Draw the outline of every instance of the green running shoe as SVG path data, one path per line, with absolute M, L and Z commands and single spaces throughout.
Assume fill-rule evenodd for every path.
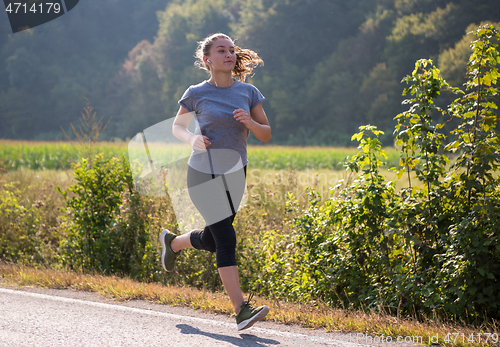
M 249 328 L 254 324 L 259 321 L 263 319 L 267 314 L 269 312 L 269 308 L 265 305 L 257 307 L 253 307 L 249 302 L 253 295 L 251 295 L 248 301 L 244 301 L 241 306 L 239 313 L 236 316 L 236 320 L 238 328 L 238 331 Z
M 174 267 L 176 258 L 178 257 L 181 251 L 177 252 L 174 252 L 171 247 L 171 242 L 177 235 L 174 234 L 167 230 L 164 230 L 160 236 L 160 241 L 162 245 L 163 249 L 162 256 L 161 255 L 162 264 L 164 268 L 167 272 L 171 272 Z

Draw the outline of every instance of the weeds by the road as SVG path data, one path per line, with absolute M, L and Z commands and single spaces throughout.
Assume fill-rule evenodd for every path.
M 254 296 L 258 305 L 266 304 L 271 308 L 266 320 L 287 324 L 295 324 L 310 328 L 322 328 L 329 332 L 335 331 L 359 333 L 386 340 L 390 336 L 393 342 L 397 342 L 398 337 L 406 342 L 421 342 L 425 344 L 432 344 L 432 338 L 438 337 L 439 344 L 445 346 L 495 346 L 499 343 L 492 343 L 491 336 L 489 343 L 485 342 L 487 334 L 499 334 L 499 327 L 494 320 L 490 326 L 467 324 L 463 322 L 443 322 L 436 319 L 421 323 L 414 319 L 399 319 L 389 315 L 337 309 L 332 309 L 320 304 L 314 305 L 299 305 L 286 302 L 272 301 Z M 209 313 L 233 314 L 232 306 L 224 292 L 213 292 L 187 287 L 169 286 L 152 283 L 143 283 L 127 278 L 94 274 L 84 274 L 58 270 L 42 269 L 4 263 L 0 263 L 0 286 L 35 287 L 55 289 L 67 289 L 96 292 L 106 297 L 121 301 L 126 301 L 134 299 L 148 300 L 156 303 L 188 307 Z M 467 342 L 472 333 L 475 337 L 475 343 Z M 483 333 L 483 340 L 478 344 L 478 333 Z M 447 335 L 451 341 L 445 341 Z

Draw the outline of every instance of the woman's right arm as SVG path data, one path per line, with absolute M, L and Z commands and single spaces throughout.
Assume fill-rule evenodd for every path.
M 193 116 L 186 108 L 181 106 L 174 120 L 172 127 L 172 132 L 175 137 L 184 142 L 190 143 L 193 149 L 203 151 L 210 143 L 206 136 L 192 134 L 188 129 L 189 124 Z

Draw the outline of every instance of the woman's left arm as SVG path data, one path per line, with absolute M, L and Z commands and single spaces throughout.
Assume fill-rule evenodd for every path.
M 261 103 L 260 103 L 251 110 L 250 115 L 242 109 L 238 109 L 233 112 L 235 115 L 235 119 L 244 123 L 251 132 L 260 140 L 264 142 L 268 142 L 271 138 L 271 128 L 269 124 L 268 120 Z

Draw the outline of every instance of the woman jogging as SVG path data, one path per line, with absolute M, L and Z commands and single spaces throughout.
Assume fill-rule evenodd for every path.
M 180 108 L 173 123 L 172 132 L 178 139 L 191 144 L 193 151 L 189 159 L 187 176 L 188 192 L 193 203 L 204 218 L 206 225 L 204 229 L 198 229 L 178 236 L 166 230 L 161 233 L 160 240 L 163 246 L 162 263 L 166 271 L 172 271 L 176 259 L 184 247 L 215 252 L 218 271 L 225 289 L 230 298 L 235 311 L 238 330 L 248 328 L 265 316 L 269 310 L 267 306 L 253 307 L 249 302 L 244 300 L 240 285 L 235 253 L 236 247 L 236 234 L 232 224 L 242 198 L 246 183 L 247 141 L 250 130 L 260 141 L 269 142 L 271 135 L 271 129 L 261 103 L 265 99 L 257 88 L 244 82 L 247 76 L 251 74 L 254 67 L 263 62 L 255 52 L 235 46 L 231 38 L 218 32 L 199 42 L 196 54 L 196 65 L 210 73 L 210 79 L 199 84 L 190 86 L 179 101 Z M 194 134 L 186 130 L 194 114 L 198 127 Z

